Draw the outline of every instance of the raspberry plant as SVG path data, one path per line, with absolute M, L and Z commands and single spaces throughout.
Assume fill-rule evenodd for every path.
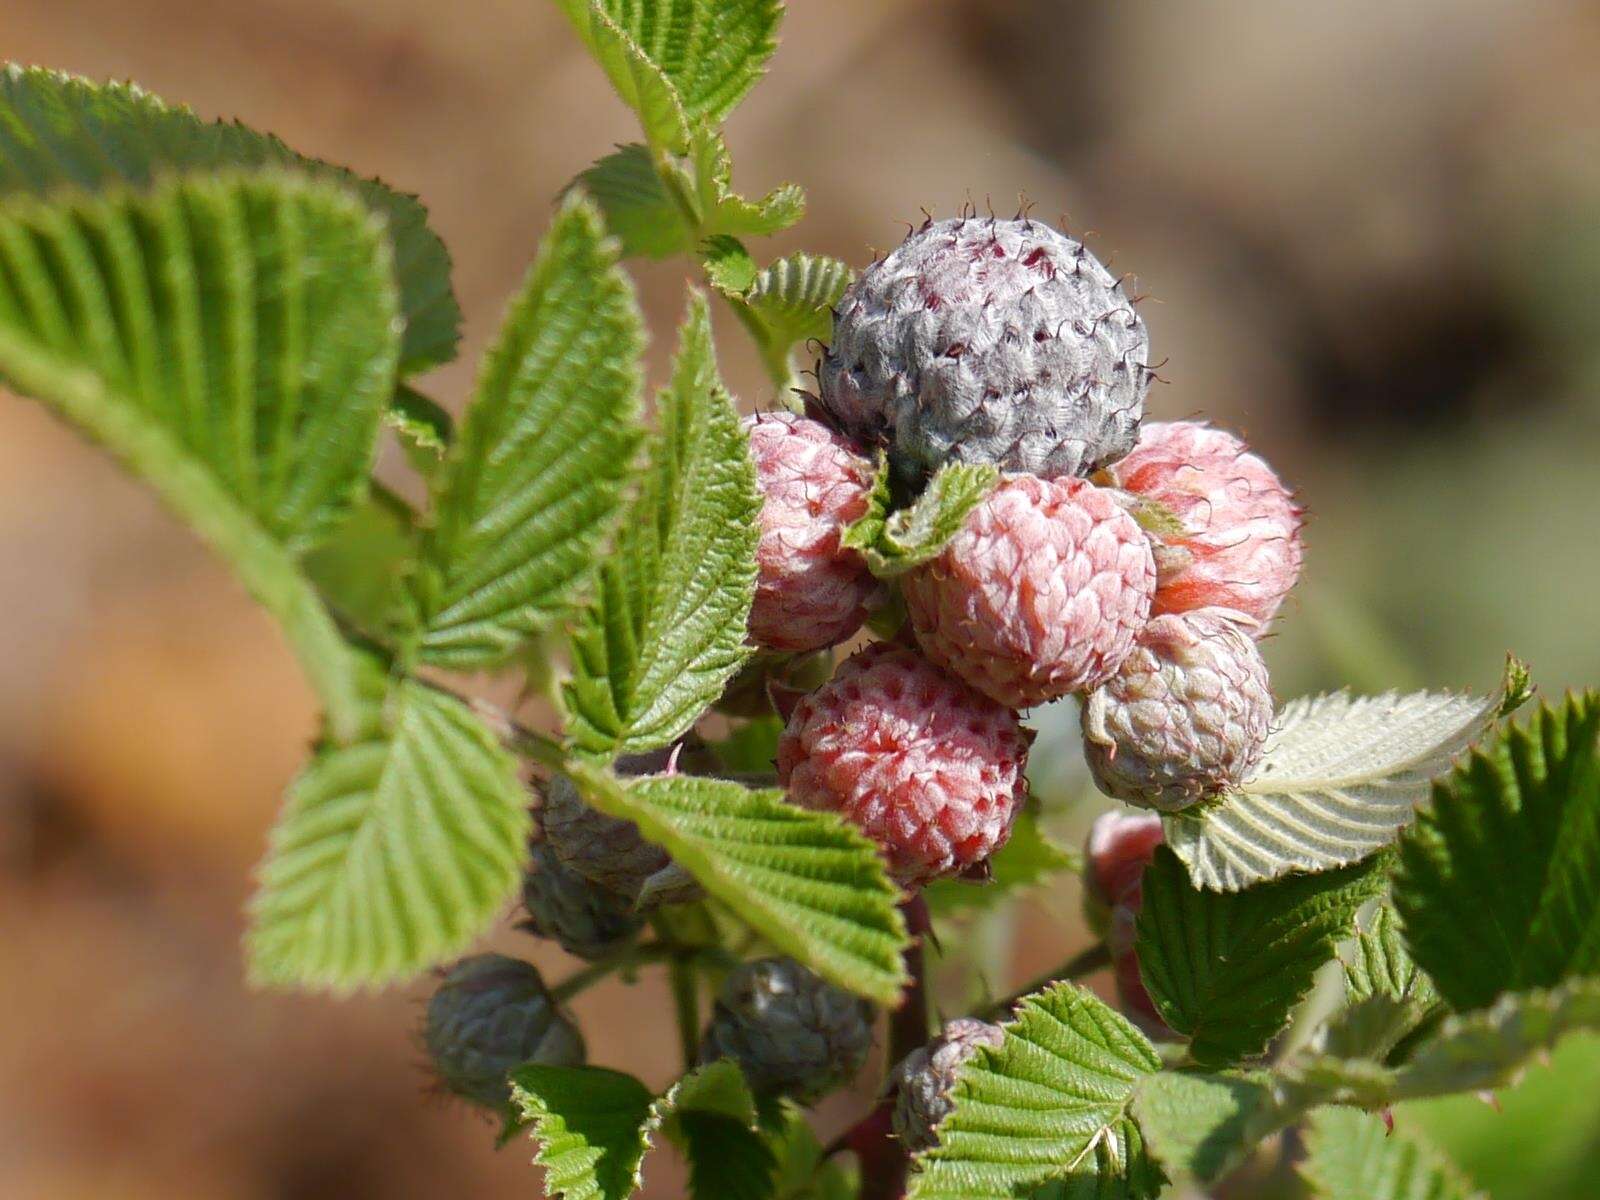
M 573 181 L 482 365 L 459 427 L 411 381 L 454 356 L 459 320 L 446 253 L 418 201 L 236 124 L 209 124 L 136 88 L 14 66 L 0 74 L 0 374 L 105 446 L 204 538 L 280 625 L 323 704 L 323 730 L 289 796 L 259 874 L 244 954 L 257 984 L 351 992 L 442 970 L 421 1035 L 440 1083 L 533 1140 L 548 1194 L 611 1199 L 631 1194 L 657 1141 L 686 1156 L 695 1197 L 1152 1197 L 1188 1179 L 1206 1185 L 1281 1143 L 1314 1197 L 1465 1197 L 1471 1188 L 1430 1148 L 1385 1132 L 1378 1115 L 1402 1100 L 1501 1086 L 1571 1029 L 1600 1029 L 1600 697 L 1583 694 L 1497 730 L 1530 691 L 1519 663 L 1494 695 L 1324 696 L 1273 706 L 1258 642 L 1301 570 L 1300 509 L 1273 470 L 1232 435 L 1192 423 L 1143 423 L 1149 344 L 1132 299 L 1083 245 L 1024 214 L 930 220 L 857 278 L 844 263 L 802 252 L 762 265 L 745 241 L 795 225 L 804 202 L 792 184 L 753 201 L 736 192 L 721 122 L 764 72 L 782 13 L 778 0 L 558 0 L 643 132 Z M 933 1020 L 927 965 L 966 915 L 1070 876 L 1079 859 L 1050 841 L 1027 783 L 1026 707 L 1073 695 L 1081 706 L 1090 768 L 1107 793 L 1151 810 L 1102 818 L 1082 864 L 1095 943 L 1033 986 Z M 670 977 L 685 1073 L 663 1089 L 593 1064 L 564 1003 L 596 979 L 660 969 Z M 698 263 L 670 376 L 644 419 L 641 318 L 624 260 L 678 255 Z M 771 381 L 743 422 L 717 371 L 707 292 L 738 317 Z M 520 896 L 527 930 L 588 961 L 554 983 L 513 957 L 462 954 Z M 806 1106 L 862 1071 L 876 1036 L 888 1085 L 826 1146 Z M 485 673 L 519 677 L 554 700 L 559 726 L 537 730 L 471 696 Z M 418 509 L 371 477 L 379 440 L 396 438 L 428 496 Z M 1306 1002 L 1323 969 L 1344 972 L 1339 1004 Z M 1114 966 L 1116 1008 L 1075 980 Z M 797 365 L 819 343 L 815 395 L 800 391 Z

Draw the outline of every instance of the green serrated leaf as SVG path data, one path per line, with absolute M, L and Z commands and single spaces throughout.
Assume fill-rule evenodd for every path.
M 721 234 L 736 237 L 767 236 L 791 227 L 803 217 L 806 208 L 803 189 L 793 184 L 782 185 L 760 200 L 748 200 L 732 190 L 732 159 L 722 135 L 715 128 L 704 126 L 695 131 L 689 157 L 695 183 L 698 206 L 702 215 L 702 234 L 708 236 Z
M 364 671 L 365 715 L 361 738 L 345 746 L 322 745 L 290 791 L 259 874 L 246 943 L 251 977 L 257 984 L 325 987 L 340 991 L 404 979 L 462 950 L 493 920 L 518 883 L 528 825 L 526 799 L 513 758 L 462 701 L 411 680 L 391 685 L 383 668 L 371 663 Z
M 630 142 L 598 161 L 579 175 L 574 183 L 602 209 L 608 230 L 619 239 L 624 257 L 665 258 L 694 249 L 696 232 L 667 191 L 648 146 Z M 692 188 L 692 183 L 680 175 L 685 192 Z
M 685 153 L 693 126 L 682 95 L 661 64 L 654 60 L 629 31 L 627 24 L 612 18 L 602 0 L 558 0 L 624 103 L 636 113 L 649 146 L 656 152 Z
M 755 586 L 759 501 L 745 433 L 717 374 L 706 303 L 698 294 L 692 298 L 671 383 L 659 398 L 660 427 L 649 471 L 612 554 L 601 571 L 598 597 L 575 632 L 573 677 L 565 689 L 570 737 L 582 752 L 604 757 L 661 747 L 678 737 L 714 702 L 750 654 L 744 635 Z
M 1491 727 L 1503 701 L 1502 692 L 1486 698 L 1444 693 L 1395 694 L 1356 698 L 1343 692 L 1292 701 L 1278 713 L 1261 763 L 1240 788 L 1212 803 L 1164 817 L 1165 837 L 1199 886 L 1232 892 L 1297 871 L 1322 871 L 1357 862 L 1392 843 L 1412 819 L 1432 780 L 1447 769 L 1453 759 Z
M 774 714 L 745 721 L 733 729 L 728 736 L 711 745 L 721 767 L 728 771 L 738 773 L 751 773 L 772 771 L 776 758 L 777 744 L 785 726 L 783 721 Z
M 1015 897 L 1019 892 L 1044 884 L 1061 872 L 1079 870 L 1082 862 L 1079 855 L 1056 844 L 1042 830 L 1036 813 L 1026 810 L 1018 815 L 1008 842 L 989 859 L 990 879 L 981 885 L 955 880 L 934 881 L 923 889 L 931 912 L 940 916 L 976 910 L 989 910 Z
M 1501 691 L 1503 698 L 1499 713 L 1500 718 L 1508 717 L 1532 699 L 1536 691 L 1528 665 L 1512 654 L 1508 654 Z
M 654 1107 L 654 1120 L 682 1152 L 689 1165 L 689 1196 L 694 1200 L 766 1200 L 774 1194 L 776 1161 L 772 1149 L 758 1129 L 757 1106 L 741 1069 L 730 1060 L 721 1060 L 697 1068 L 671 1088 Z
M 841 536 L 841 545 L 846 548 L 866 551 L 879 545 L 883 537 L 892 502 L 892 489 L 891 468 L 886 454 L 879 452 L 876 458 L 874 480 L 868 499 L 868 507 L 862 515 L 845 528 Z
M 708 260 L 708 278 L 750 332 L 773 378 L 787 380 L 792 372 L 791 354 L 796 344 L 831 336 L 832 310 L 853 277 L 849 267 L 838 260 L 816 257 L 801 252 L 779 260 L 758 272 L 731 272 L 723 268 L 714 273 Z
M 1139 914 L 1137 948 L 1143 981 L 1164 1021 L 1177 1032 L 1191 1036 L 1190 1056 L 1200 1064 L 1222 1066 L 1259 1053 L 1284 1026 L 1295 1006 L 1310 989 L 1316 970 L 1333 957 L 1336 944 L 1347 934 L 1361 905 L 1382 892 L 1385 862 L 1381 860 L 1316 875 L 1294 876 L 1239 893 L 1207 892 L 1194 887 L 1177 855 L 1161 846 L 1143 876 L 1143 906 Z
M 384 644 L 413 620 L 404 582 L 415 565 L 416 532 L 410 507 L 382 486 L 375 484 L 367 500 L 346 518 L 329 537 L 303 558 L 303 571 L 341 622 Z
M 664 848 L 716 898 L 725 902 L 775 947 L 834 983 L 882 1004 L 895 1004 L 905 979 L 901 956 L 907 936 L 897 905 L 899 890 L 888 880 L 875 846 L 836 815 L 809 812 L 788 804 L 776 789 L 751 790 L 730 781 L 678 775 L 637 779 L 626 786 L 605 769 L 576 760 L 568 770 L 587 802 L 604 812 L 635 821 L 646 838 Z
M 1213 1182 L 1237 1167 L 1259 1142 L 1279 1127 L 1268 1079 L 1263 1073 L 1204 1074 L 1190 1071 L 1163 1071 L 1143 1078 L 1136 1086 L 1132 1110 L 1154 1156 L 1170 1174 L 1189 1176 L 1204 1184 Z
M 1299 1169 L 1317 1200 L 1473 1200 L 1478 1195 L 1438 1151 L 1406 1134 L 1394 1134 L 1378 1117 L 1343 1108 L 1326 1108 L 1313 1115 L 1307 1138 L 1308 1157 Z
M 1442 1006 L 1432 982 L 1413 962 L 1401 939 L 1398 921 L 1389 903 L 1383 903 L 1344 956 L 1347 1007 L 1334 1014 L 1319 1034 L 1315 1045 L 1320 1052 L 1342 1057 L 1370 1057 L 1383 1059 L 1424 1024 L 1442 1013 Z
M 719 294 L 740 296 L 756 282 L 758 270 L 747 248 L 738 239 L 728 235 L 718 234 L 706 239 L 700 250 L 708 282 Z
M 454 423 L 449 413 L 435 401 L 405 385 L 401 385 L 396 391 L 384 415 L 385 424 L 394 431 L 400 446 L 413 468 L 426 479 L 431 479 L 441 462 L 454 436 Z
M 650 1091 L 632 1076 L 599 1067 L 557 1067 L 529 1064 L 512 1071 L 513 1096 L 538 1146 L 533 1163 L 545 1169 L 544 1195 L 572 1200 L 620 1200 L 633 1194 L 641 1182 L 641 1165 L 649 1144 L 648 1123 L 655 1100 Z
M 46 204 L 19 197 L 0 204 L 0 371 L 18 391 L 39 398 L 108 449 L 154 489 L 225 559 L 257 599 L 278 618 L 327 708 L 335 737 L 351 737 L 359 721 L 355 661 L 294 559 L 327 535 L 363 496 L 384 406 L 394 387 L 397 347 L 395 294 L 387 247 L 372 215 L 339 187 L 270 174 L 173 181 L 145 193 L 117 192 L 93 199 L 66 195 Z
M 605 40 L 598 28 L 603 19 L 629 38 L 660 71 L 680 98 L 686 113 L 698 123 L 719 124 L 763 75 L 766 63 L 776 48 L 776 33 L 783 11 L 779 0 L 557 0 L 571 21 L 605 66 Z
M 405 321 L 399 368 L 407 375 L 451 360 L 459 337 L 460 312 L 451 288 L 449 256 L 417 198 L 328 163 L 297 154 L 274 137 L 237 123 L 203 121 L 185 107 L 171 105 L 129 83 L 99 83 L 58 72 L 7 64 L 0 71 L 0 197 L 19 193 L 45 197 L 68 185 L 98 192 L 123 183 L 143 189 L 170 172 L 273 167 L 292 168 L 349 190 L 384 221 L 399 288 L 399 314 Z
M 1504 991 L 1549 987 L 1575 976 L 1600 972 L 1600 693 L 1571 697 L 1556 710 L 1541 706 L 1525 726 L 1509 728 L 1492 746 L 1477 752 L 1434 788 L 1433 802 L 1403 839 L 1393 897 L 1410 951 L 1454 1009 L 1483 1007 Z
M 861 544 L 875 521 L 876 503 L 862 520 L 869 523 L 864 527 L 853 526 L 846 534 L 846 544 L 862 549 L 872 573 L 883 579 L 895 578 L 938 556 L 963 525 L 969 513 L 989 494 L 999 480 L 999 470 L 991 465 L 950 462 L 940 468 L 914 503 L 887 516 L 872 543 Z
M 781 1127 L 769 1135 L 768 1142 L 773 1151 L 776 1162 L 774 1174 L 774 1200 L 856 1200 L 857 1192 L 837 1163 L 824 1157 L 824 1149 L 802 1112 L 785 1108 Z
M 613 525 L 639 437 L 641 321 L 630 283 L 617 265 L 617 253 L 592 206 L 575 194 L 563 204 L 484 364 L 472 404 L 434 487 L 433 517 L 415 587 L 423 630 L 420 646 L 425 660 L 454 667 L 485 666 L 501 661 L 542 626 L 564 612 L 592 577 L 599 545 Z
M 1129 1111 L 1137 1084 L 1160 1069 L 1160 1059 L 1148 1041 L 1122 1017 L 1083 989 L 1063 982 L 1024 1000 L 999 1049 L 984 1048 L 960 1070 L 954 1090 L 955 1108 L 938 1127 L 939 1145 L 920 1155 L 908 1192 L 909 1200 L 1012 1200 L 1058 1180 L 1066 1185 L 1066 1194 L 1153 1200 L 1164 1182 L 1161 1170 L 1148 1155 L 1141 1134 Z

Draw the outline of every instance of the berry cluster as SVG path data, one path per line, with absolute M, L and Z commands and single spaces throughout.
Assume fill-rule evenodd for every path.
M 1149 372 L 1146 329 L 1120 286 L 1081 244 L 1035 221 L 965 218 L 926 224 L 854 282 L 841 301 L 808 416 L 764 416 L 750 426 L 763 505 L 759 587 L 749 635 L 764 650 L 820 649 L 858 634 L 877 595 L 866 562 L 841 533 L 868 506 L 874 453 L 886 453 L 901 497 L 950 461 L 996 465 L 1003 475 L 939 553 L 898 580 L 907 626 L 899 640 L 867 646 L 794 707 L 778 749 L 778 776 L 793 803 L 842 813 L 880 844 L 894 878 L 910 889 L 940 877 L 978 873 L 1007 836 L 1024 794 L 1028 742 L 1018 711 L 1071 695 L 1081 698 L 1086 755 L 1097 784 L 1111 797 L 1171 812 L 1236 786 L 1258 762 L 1273 714 L 1267 673 L 1257 645 L 1301 567 L 1300 510 L 1271 469 L 1233 436 L 1197 423 L 1141 424 Z

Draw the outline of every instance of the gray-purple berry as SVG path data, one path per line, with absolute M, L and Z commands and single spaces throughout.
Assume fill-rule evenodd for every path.
M 926 1045 L 911 1052 L 893 1071 L 890 1082 L 895 1094 L 895 1104 L 892 1117 L 894 1131 L 910 1151 L 922 1151 L 937 1144 L 936 1128 L 955 1106 L 951 1094 L 959 1069 L 983 1047 L 998 1049 L 1005 1036 L 1000 1026 L 972 1018 L 957 1018 L 946 1023 L 939 1035 Z
M 1242 631 L 1229 610 L 1201 609 L 1179 614 L 1163 614 L 1151 620 L 1117 673 L 1088 697 L 1081 712 L 1086 759 L 1097 785 L 1107 794 L 1132 804 L 1168 812 L 1186 808 L 1240 783 L 1260 759 L 1274 711 L 1268 673 L 1255 642 Z
M 926 223 L 890 254 L 864 271 L 839 301 L 831 344 L 818 366 L 820 411 L 842 431 L 866 446 L 885 445 L 899 477 L 914 483 L 952 459 L 1050 478 L 1086 474 L 1129 453 L 1136 441 L 1150 375 L 1147 331 L 1121 284 L 1081 243 L 1036 220 L 969 217 Z
M 555 774 L 543 789 L 543 799 L 536 816 L 543 838 L 564 865 L 584 877 L 625 897 L 631 904 L 642 911 L 664 903 L 687 903 L 704 895 L 696 881 L 661 848 L 643 837 L 635 823 L 604 814 L 586 804 L 567 775 Z M 619 758 L 615 768 L 623 775 L 644 775 L 664 772 L 672 761 L 667 750 Z
M 527 916 L 523 929 L 556 942 L 569 953 L 588 960 L 600 959 L 618 948 L 641 929 L 647 917 L 627 897 L 586 878 L 565 865 L 545 841 L 535 842 L 530 849 L 530 862 L 524 876 L 522 896 Z
M 493 953 L 466 958 L 449 969 L 428 1004 L 422 1038 L 433 1066 L 446 1089 L 472 1102 L 499 1110 L 509 1102 L 508 1072 L 529 1061 L 554 1066 L 577 1066 L 585 1061 L 585 1046 L 577 1027 L 559 1011 L 537 970 L 530 964 Z
M 806 1103 L 849 1081 L 863 1066 L 872 1041 L 872 1009 L 866 1002 L 830 984 L 790 958 L 768 958 L 744 963 L 728 975 L 702 1040 L 699 1057 L 703 1063 L 727 1057 L 739 1062 L 753 1090 L 762 1095 L 782 1095 Z

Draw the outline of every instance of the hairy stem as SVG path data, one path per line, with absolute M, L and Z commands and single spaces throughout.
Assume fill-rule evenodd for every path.
M 1104 942 L 1098 942 L 1085 949 L 1061 965 L 1030 981 L 1011 994 L 993 1002 L 977 1014 L 982 1020 L 993 1021 L 1006 1017 L 1013 1007 L 1024 998 L 1058 981 L 1078 979 L 1110 964 L 1110 953 Z
M 669 973 L 683 1064 L 685 1072 L 692 1069 L 698 1056 L 699 1034 L 699 1003 L 697 974 L 690 958 L 680 954 L 670 960 Z

